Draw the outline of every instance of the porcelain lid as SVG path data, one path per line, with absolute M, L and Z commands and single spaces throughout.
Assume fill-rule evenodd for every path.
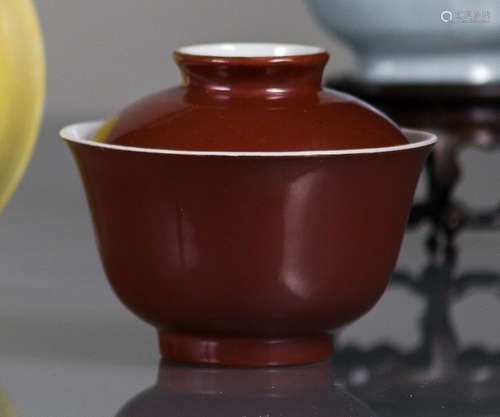
M 384 147 L 406 144 L 407 140 L 397 125 L 379 111 L 356 98 L 340 92 L 321 88 L 322 71 L 328 59 L 328 53 L 320 47 L 288 44 L 231 43 L 198 45 L 180 48 L 173 55 L 182 72 L 184 82 L 182 86 L 159 92 L 129 105 L 105 123 L 95 136 L 95 140 L 119 145 L 165 149 L 212 151 L 292 151 L 349 149 Z

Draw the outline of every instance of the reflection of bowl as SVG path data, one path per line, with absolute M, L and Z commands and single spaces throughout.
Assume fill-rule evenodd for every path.
M 392 0 L 354 0 L 346 1 L 324 0 L 306 0 L 312 12 L 324 28 L 348 42 L 356 51 L 358 62 L 353 76 L 364 81 L 386 83 L 409 82 L 417 83 L 425 82 L 471 83 L 475 84 L 500 80 L 500 2 L 496 0 L 423 0 L 415 2 Z
M 158 329 L 162 354 L 175 360 L 240 365 L 266 365 L 310 362 L 326 358 L 332 353 L 329 331 L 360 316 L 373 306 L 384 290 L 396 260 L 418 176 L 435 138 L 423 132 L 405 131 L 410 143 L 391 147 L 333 151 L 257 152 L 176 151 L 102 144 L 89 140 L 100 123 L 84 123 L 65 128 L 61 135 L 67 140 L 79 166 L 93 216 L 99 248 L 107 275 L 118 296 L 133 311 Z
M 232 368 L 188 366 L 163 360 L 160 366 L 156 385 L 144 391 L 125 404 L 117 415 L 119 417 L 149 417 L 181 415 L 185 417 L 196 416 L 277 416 L 354 417 L 376 417 L 371 409 L 339 385 L 335 384 L 332 364 L 328 361 L 312 365 L 275 368 Z

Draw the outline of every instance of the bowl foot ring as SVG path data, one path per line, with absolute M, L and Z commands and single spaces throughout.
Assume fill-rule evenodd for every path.
M 208 337 L 191 335 L 165 331 L 158 331 L 159 345 L 162 356 L 175 361 L 234 366 L 268 366 L 301 364 L 317 362 L 329 358 L 332 352 L 332 336 L 327 334 L 314 336 L 286 338 L 256 338 L 234 337 Z

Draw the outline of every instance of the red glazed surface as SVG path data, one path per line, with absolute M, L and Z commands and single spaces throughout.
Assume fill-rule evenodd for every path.
M 241 156 L 187 155 L 117 149 L 90 142 L 69 140 L 69 145 L 79 165 L 93 217 L 100 254 L 110 283 L 122 301 L 134 312 L 159 330 L 161 351 L 166 356 L 177 360 L 234 365 L 270 365 L 311 362 L 324 359 L 331 354 L 330 331 L 359 317 L 373 306 L 384 291 L 396 260 L 418 176 L 432 143 L 384 152 L 323 155 Z
M 120 112 L 117 120 L 110 132 L 102 139 L 109 143 L 141 147 L 193 150 L 269 151 L 346 149 L 389 146 L 407 143 L 405 138 L 393 122 L 365 103 L 351 96 L 321 87 L 321 81 L 323 69 L 328 59 L 328 54 L 322 51 L 306 55 L 271 57 L 232 57 L 195 55 L 177 51 L 174 56 L 184 76 L 185 85 L 160 92 L 137 101 Z
M 132 104 L 100 129 L 96 139 L 107 141 L 103 144 L 79 139 L 73 133 L 66 135 L 82 175 L 94 221 L 100 254 L 108 277 L 118 296 L 131 310 L 158 329 L 161 354 L 175 360 L 232 365 L 274 365 L 313 362 L 327 358 L 331 352 L 331 330 L 362 315 L 374 305 L 384 291 L 396 260 L 416 182 L 433 141 L 412 146 L 390 120 L 359 100 L 321 87 L 321 74 L 329 55 L 317 48 L 307 55 L 242 57 L 192 55 L 193 48 L 183 48 L 174 55 L 184 75 L 185 86 L 164 91 Z M 261 151 L 251 155 L 212 154 L 205 151 Z M 298 155 L 281 151 L 317 151 Z M 401 145 L 390 150 L 365 149 Z M 84 125 L 69 130 L 86 130 Z M 333 149 L 350 151 L 331 153 Z

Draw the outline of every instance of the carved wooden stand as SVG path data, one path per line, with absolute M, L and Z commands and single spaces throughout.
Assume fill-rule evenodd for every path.
M 439 140 L 427 164 L 428 191 L 425 200 L 414 205 L 409 220 L 409 227 L 413 227 L 425 221 L 429 221 L 433 228 L 426 243 L 430 254 L 436 254 L 442 248 L 447 259 L 453 265 L 456 254 L 455 239 L 459 231 L 465 228 L 486 229 L 500 228 L 500 202 L 489 210 L 478 210 L 473 208 L 473 204 L 468 204 L 458 201 L 454 196 L 454 191 L 463 174 L 460 164 L 460 154 L 466 147 L 477 147 L 491 152 L 500 145 L 500 84 L 477 86 L 452 85 L 373 85 L 343 79 L 329 81 L 328 86 L 360 97 L 383 111 L 402 126 L 427 130 L 437 133 Z

